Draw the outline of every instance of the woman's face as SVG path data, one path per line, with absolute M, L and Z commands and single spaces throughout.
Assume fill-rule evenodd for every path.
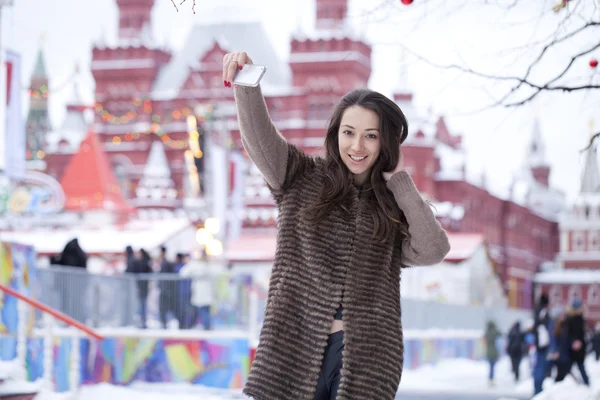
M 338 134 L 338 138 L 339 152 L 342 160 L 347 167 L 354 175 L 354 182 L 359 185 L 363 184 L 369 180 L 372 168 L 379 156 L 381 144 L 379 127 L 380 123 L 379 116 L 374 112 L 360 106 L 352 106 L 347 109 L 343 113 Z

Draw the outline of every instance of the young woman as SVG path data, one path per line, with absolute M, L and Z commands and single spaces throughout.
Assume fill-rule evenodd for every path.
M 369 399 L 384 400 L 394 398 L 401 378 L 403 358 L 400 298 L 400 271 L 403 266 L 430 265 L 441 262 L 449 250 L 447 235 L 435 218 L 429 205 L 422 199 L 408 173 L 402 169 L 400 146 L 407 136 L 407 121 L 397 105 L 379 93 L 364 89 L 348 93 L 335 108 L 325 136 L 325 158 L 308 156 L 286 141 L 272 123 L 260 88 L 236 87 L 235 92 L 242 141 L 250 157 L 262 173 L 273 194 L 279 210 L 277 249 L 271 276 L 264 321 L 255 358 L 243 393 L 260 400 Z M 230 87 L 236 70 L 252 62 L 246 53 L 231 53 L 224 57 L 223 78 L 225 86 Z
M 568 327 L 565 315 L 560 315 L 555 322 L 554 328 L 552 333 L 551 348 L 552 359 L 557 368 L 557 373 L 555 378 L 555 382 L 563 381 L 566 376 L 570 371 L 571 367 L 571 362 L 569 352 L 569 345 L 570 343 L 568 335 Z

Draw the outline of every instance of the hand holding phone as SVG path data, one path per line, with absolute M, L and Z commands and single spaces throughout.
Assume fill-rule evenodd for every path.
M 237 52 L 235 53 L 229 53 L 224 56 L 223 63 L 223 75 L 224 85 L 227 87 L 231 87 L 232 83 L 238 85 L 256 87 L 260 82 L 266 71 L 266 67 L 254 65 L 251 59 L 246 52 Z
M 248 64 L 243 66 L 242 70 L 238 70 L 232 82 L 233 84 L 238 85 L 244 86 L 255 87 L 259 85 L 260 81 L 264 75 L 266 71 L 266 67 L 250 64 Z

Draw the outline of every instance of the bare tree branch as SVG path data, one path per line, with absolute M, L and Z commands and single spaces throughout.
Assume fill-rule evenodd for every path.
M 540 62 L 542 58 L 546 53 L 548 49 L 570 38 L 583 31 L 587 28 L 591 26 L 599 26 L 600 22 L 590 22 L 560 38 L 554 40 L 546 45 L 542 50 L 537 58 L 530 65 L 527 70 L 523 79 L 527 79 L 529 76 L 533 67 Z
M 503 75 L 499 72 L 495 73 L 487 73 L 469 67 L 466 62 L 461 61 L 447 65 L 441 65 L 424 56 L 417 53 L 400 44 L 401 47 L 420 61 L 439 69 L 454 69 L 470 75 L 492 81 L 507 82 L 511 85 L 502 95 L 487 108 L 496 106 L 515 107 L 523 105 L 537 97 L 541 92 L 570 92 L 596 90 L 600 89 L 600 84 L 596 83 L 592 75 L 588 82 L 582 81 L 583 76 L 577 76 L 577 79 L 569 79 L 568 74 L 573 68 L 577 61 L 600 48 L 600 41 L 579 53 L 572 55 L 568 63 L 556 73 L 556 75 L 541 82 L 534 75 L 535 68 L 549 63 L 548 53 L 560 45 L 564 46 L 575 42 L 574 48 L 582 48 L 577 42 L 579 34 L 595 31 L 600 25 L 600 21 L 590 18 L 596 14 L 597 4 L 589 15 L 590 6 L 585 7 L 586 1 L 574 1 L 566 3 L 552 12 L 547 0 L 542 6 L 541 12 L 537 15 L 537 22 L 558 12 L 564 15 L 551 35 L 545 39 L 521 48 L 525 50 L 517 58 L 514 63 L 506 65 L 503 69 L 515 64 L 518 59 L 532 54 L 526 50 L 542 46 L 540 50 L 536 51 L 537 55 L 533 61 L 527 63 L 526 69 L 522 75 L 518 74 Z M 514 9 L 519 4 L 524 4 L 524 0 L 513 0 L 508 3 L 500 1 L 485 0 L 483 5 L 496 6 L 502 8 L 507 12 Z M 423 0 L 418 5 L 424 10 L 429 3 L 436 4 L 434 0 Z M 472 6 L 474 2 L 464 0 L 456 4 Z M 425 13 L 421 18 L 428 18 Z M 589 40 L 588 36 L 581 40 Z M 582 14 L 589 13 L 587 17 Z M 455 13 L 455 9 L 450 13 Z
M 593 134 L 591 138 L 590 139 L 589 143 L 585 148 L 581 150 L 581 152 L 585 152 L 587 150 L 591 148 L 595 140 L 599 137 L 600 137 L 600 132 Z

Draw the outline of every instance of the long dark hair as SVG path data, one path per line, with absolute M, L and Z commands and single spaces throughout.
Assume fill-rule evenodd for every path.
M 374 224 L 373 237 L 379 241 L 385 241 L 391 235 L 396 223 L 402 239 L 409 237 L 408 224 L 403 212 L 398 207 L 392 194 L 387 189 L 382 173 L 394 171 L 399 161 L 400 153 L 400 146 L 406 138 L 408 133 L 408 123 L 401 109 L 392 101 L 380 93 L 367 89 L 358 89 L 350 92 L 344 96 L 334 109 L 328 125 L 325 141 L 325 182 L 321 189 L 320 200 L 315 206 L 307 212 L 306 219 L 309 223 L 316 224 L 332 211 L 339 204 L 344 205 L 344 200 L 352 188 L 353 176 L 342 160 L 339 151 L 339 141 L 338 134 L 343 114 L 349 107 L 359 106 L 374 112 L 379 116 L 380 125 L 379 129 L 381 143 L 379 156 L 371 170 L 370 183 L 363 188 L 373 204 L 372 213 Z

